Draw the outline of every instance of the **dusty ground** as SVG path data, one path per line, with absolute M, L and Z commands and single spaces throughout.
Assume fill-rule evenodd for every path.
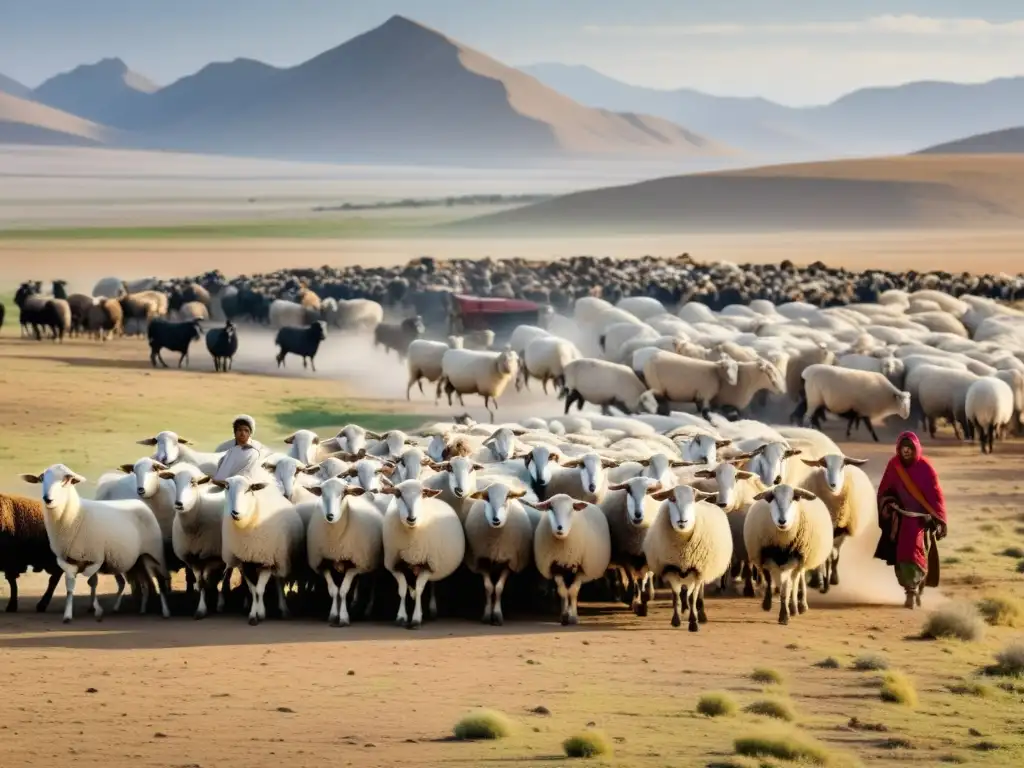
M 1024 755 L 1024 681 L 1011 692 L 992 687 L 988 698 L 955 695 L 946 687 L 972 677 L 1021 631 L 992 627 L 980 643 L 914 641 L 924 616 L 899 607 L 900 593 L 886 567 L 866 557 L 874 542 L 866 539 L 843 559 L 843 584 L 826 600 L 811 593 L 812 612 L 782 628 L 752 600 L 711 598 L 709 623 L 696 635 L 672 629 L 663 597 L 645 621 L 613 606 L 587 605 L 579 627 L 566 631 L 548 617 L 511 617 L 501 630 L 453 620 L 432 624 L 415 634 L 381 624 L 338 630 L 304 619 L 249 628 L 238 615 L 206 620 L 111 615 L 98 625 L 80 608 L 70 629 L 60 624 L 63 587 L 47 615 L 32 614 L 30 596 L 18 615 L 0 614 L 0 722 L 4 768 L 34 765 L 130 766 L 398 765 L 541 765 L 560 759 L 562 739 L 593 722 L 615 739 L 615 766 L 703 766 L 731 752 L 733 737 L 765 726 L 751 715 L 708 720 L 693 713 L 700 693 L 727 689 L 743 707 L 766 694 L 787 698 L 797 707 L 799 728 L 869 765 L 1020 765 Z M 418 422 L 432 407 L 429 400 L 405 404 L 398 363 L 366 356 L 366 369 L 350 361 L 368 353 L 359 340 L 340 340 L 324 354 L 320 375 L 268 376 L 260 336 L 242 337 L 247 354 L 236 375 L 212 376 L 204 351 L 197 350 L 192 372 L 151 371 L 139 342 L 42 344 L 11 339 L 9 328 L 0 343 L 0 490 L 24 492 L 14 477 L 61 459 L 88 476 L 141 454 L 133 441 L 170 426 L 206 446 L 222 439 L 231 415 L 247 410 L 259 421 L 257 436 L 272 442 L 298 426 L 335 428 L 352 419 L 384 427 Z M 1024 542 L 1024 520 L 1020 508 L 1024 454 L 1019 444 L 1001 444 L 994 459 L 944 441 L 927 447 L 942 474 L 952 518 L 940 593 L 926 593 L 926 609 L 950 598 L 974 599 L 995 593 L 1024 597 L 1024 576 L 1015 574 L 1017 560 L 998 553 Z M 916 710 L 880 702 L 875 673 L 851 671 L 852 659 L 867 652 L 882 654 L 914 679 L 922 701 Z M 516 724 L 513 736 L 499 743 L 448 742 L 452 726 L 466 711 L 481 706 L 503 710 Z M 845 452 L 872 460 L 866 469 L 877 478 L 890 446 L 853 443 Z M 749 678 L 755 666 L 777 669 L 784 683 L 766 689 Z M 554 412 L 556 402 L 521 399 L 509 411 Z M 850 729 L 849 718 L 888 725 L 887 733 Z M 371 374 L 384 401 L 359 399 Z M 25 577 L 22 594 L 39 594 L 40 578 Z M 829 655 L 841 662 L 837 670 L 814 666 Z M 542 705 L 551 715 L 531 714 Z

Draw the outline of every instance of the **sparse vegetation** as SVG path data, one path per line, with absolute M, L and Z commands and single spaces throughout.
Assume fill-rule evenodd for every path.
M 830 760 L 830 754 L 826 746 L 811 737 L 792 728 L 777 728 L 737 738 L 734 742 L 735 751 L 741 755 L 760 758 L 765 757 L 789 761 L 800 761 L 816 765 L 827 765 Z
M 571 758 L 587 758 L 613 754 L 613 745 L 608 736 L 601 731 L 594 729 L 588 729 L 578 733 L 564 741 L 562 745 L 566 755 Z
M 1004 556 L 1014 558 L 1024 558 L 1024 548 L 1017 546 L 1013 546 L 1005 549 L 1000 553 Z
M 996 654 L 996 664 L 986 668 L 986 673 L 991 675 L 1017 678 L 1024 677 L 1024 642 L 1015 642 Z
M 991 698 L 997 694 L 994 688 L 986 684 L 971 680 L 966 680 L 961 682 L 946 686 L 950 692 L 957 695 L 970 696 L 980 698 Z
M 837 669 L 841 666 L 839 661 L 834 657 L 831 656 L 816 663 L 815 666 L 825 669 Z
M 930 639 L 953 638 L 965 641 L 974 641 L 980 639 L 984 633 L 984 622 L 978 610 L 972 603 L 964 602 L 953 602 L 936 609 L 929 614 L 922 630 L 922 637 Z
M 796 714 L 792 704 L 786 701 L 778 699 L 766 699 L 756 701 L 747 706 L 744 711 L 751 714 L 791 722 L 796 719 Z
M 1024 574 L 1024 558 L 1017 563 L 1016 570 L 1016 572 L 1019 573 Z
M 776 670 L 769 668 L 759 668 L 754 669 L 751 678 L 755 682 L 763 684 L 772 684 L 781 685 L 783 682 L 783 676 Z
M 877 654 L 865 654 L 856 658 L 853 663 L 853 668 L 858 671 L 882 671 L 889 669 L 889 661 L 884 657 Z
M 888 671 L 883 679 L 879 697 L 886 702 L 899 704 L 913 708 L 917 706 L 918 700 L 917 693 L 912 681 L 905 675 L 898 671 Z
M 738 706 L 734 699 L 728 694 L 724 692 L 712 692 L 701 695 L 696 706 L 696 711 L 700 714 L 710 717 L 731 716 L 735 714 L 738 710 Z
M 512 728 L 511 722 L 503 713 L 492 710 L 482 709 L 464 716 L 455 726 L 453 732 L 456 739 L 461 740 L 490 740 L 504 738 L 511 734 Z
M 1024 603 L 1011 595 L 1002 594 L 989 596 L 979 601 L 978 608 L 982 615 L 989 624 L 995 626 L 1017 627 L 1024 623 Z

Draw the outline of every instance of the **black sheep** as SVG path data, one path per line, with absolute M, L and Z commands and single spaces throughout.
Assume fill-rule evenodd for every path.
M 320 344 L 326 337 L 325 322 L 318 321 L 307 327 L 285 327 L 280 329 L 275 338 L 275 343 L 280 349 L 276 359 L 279 368 L 284 364 L 286 355 L 290 353 L 303 357 L 303 367 L 307 368 L 307 359 L 314 372 L 316 371 L 314 359 Z
M 1 332 L 3 327 L 6 309 L 4 304 L 0 301 L 0 330 Z
M 224 327 L 211 329 L 206 334 L 206 346 L 214 360 L 215 370 L 219 372 L 231 370 L 233 358 L 238 348 L 238 341 L 236 328 L 229 319 Z
M 63 329 L 63 322 L 59 310 L 49 297 L 39 296 L 41 284 L 37 282 L 26 282 L 21 285 L 15 295 L 14 301 L 20 310 L 20 321 L 23 336 L 28 336 L 30 325 L 37 340 L 42 340 L 40 327 L 46 327 L 50 329 L 55 340 L 58 335 L 58 331 Z
M 179 322 L 173 322 L 158 318 L 151 321 L 148 328 L 147 334 L 151 351 L 150 358 L 152 364 L 155 368 L 158 360 L 163 367 L 168 367 L 159 352 L 164 348 L 181 354 L 177 367 L 181 368 L 183 362 L 187 361 L 191 343 L 200 338 L 202 329 L 198 320 Z

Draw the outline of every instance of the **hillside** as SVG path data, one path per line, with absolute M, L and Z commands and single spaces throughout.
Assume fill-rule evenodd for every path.
M 137 113 L 144 108 L 147 100 L 159 87 L 141 75 L 129 69 L 125 62 L 116 58 L 106 58 L 94 64 L 82 65 L 47 80 L 32 92 L 31 98 L 36 101 L 99 123 L 122 127 Z
M 539 83 L 535 79 L 410 20 L 396 15 L 383 25 L 290 69 L 277 69 L 246 61 L 210 67 L 155 94 L 146 122 L 145 143 L 160 148 L 297 158 L 340 159 L 429 159 L 434 162 L 476 157 L 518 158 L 560 158 L 578 156 L 687 158 L 725 153 L 726 148 L 661 118 L 632 114 L 622 115 L 581 105 Z
M 108 128 L 59 110 L 5 93 L 0 93 L 0 143 L 84 146 L 93 146 L 105 144 L 112 139 L 112 132 Z
M 949 155 L 966 154 L 1015 154 L 1024 153 L 1024 126 L 967 137 L 956 141 L 938 145 L 921 150 L 918 154 L 945 154 Z
M 31 89 L 12 79 L 0 73 L 0 92 L 21 98 L 30 98 Z
M 963 157 L 931 155 L 772 166 L 745 170 L 670 177 L 635 184 L 575 193 L 527 207 L 464 221 L 451 226 L 452 231 L 527 234 L 565 232 L 613 233 L 650 232 L 845 230 L 975 226 L 1024 227 L 1024 156 Z
M 639 109 L 688 126 L 741 149 L 773 157 L 906 153 L 962 137 L 1024 124 L 1024 78 L 1003 78 L 984 83 L 914 82 L 892 87 L 862 88 L 825 105 L 803 108 L 788 107 L 764 99 L 721 97 L 687 89 L 661 90 L 628 85 L 586 67 L 569 67 L 558 64 L 540 64 L 522 68 L 547 84 L 588 105 L 619 110 Z

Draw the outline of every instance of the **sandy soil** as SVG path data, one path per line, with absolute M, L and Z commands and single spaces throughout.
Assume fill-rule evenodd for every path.
M 843 555 L 843 584 L 827 598 L 811 593 L 812 612 L 781 628 L 754 600 L 710 598 L 710 622 L 696 635 L 672 629 L 663 595 L 648 618 L 640 621 L 618 606 L 586 605 L 580 626 L 567 632 L 550 617 L 511 617 L 501 630 L 453 620 L 430 624 L 417 634 L 376 623 L 338 631 L 313 620 L 273 621 L 251 629 L 239 615 L 206 620 L 109 615 L 98 625 L 80 607 L 72 627 L 60 625 L 63 587 L 46 615 L 32 613 L 30 596 L 19 615 L 0 614 L 0 727 L 4 732 L 2 765 L 150 766 L 391 765 L 541 765 L 560 758 L 562 739 L 593 722 L 615 740 L 616 766 L 704 765 L 729 752 L 734 737 L 766 726 L 751 714 L 711 721 L 693 714 L 696 700 L 706 690 L 728 690 L 742 706 L 767 695 L 788 697 L 797 709 L 801 729 L 867 764 L 932 766 L 954 758 L 968 765 L 1019 765 L 1024 755 L 1024 688 L 980 698 L 953 695 L 946 687 L 976 673 L 1015 633 L 994 627 L 983 641 L 968 644 L 915 642 L 923 615 L 899 607 L 901 594 L 888 568 L 869 557 L 874 541 L 867 537 Z M 205 372 L 204 353 L 196 353 L 193 372 L 151 371 L 139 342 L 46 344 L 0 340 L 0 471 L 8 477 L 46 459 L 107 466 L 133 458 L 139 433 L 178 424 L 204 446 L 220 439 L 230 416 L 243 409 L 257 416 L 259 437 L 273 441 L 285 434 L 298 402 L 329 433 L 362 407 L 391 412 L 412 407 L 392 398 L 376 402 L 354 399 L 366 386 L 350 362 L 359 340 L 336 341 L 316 377 L 291 370 L 289 378 L 259 373 L 264 350 L 257 334 L 249 334 L 238 374 L 218 377 Z M 1001 444 L 992 458 L 944 440 L 927 446 L 943 477 L 952 517 L 941 592 L 926 592 L 926 609 L 949 599 L 997 593 L 1022 596 L 1024 583 L 1002 550 L 1023 540 L 1024 520 L 1019 511 L 1024 455 L 1019 444 Z M 879 702 L 876 673 L 853 672 L 851 660 L 867 652 L 880 654 L 913 677 L 922 701 L 916 710 Z M 503 742 L 467 744 L 447 741 L 456 720 L 479 705 L 501 710 L 515 722 L 515 733 Z M 380 397 L 393 398 L 398 363 L 368 357 Z M 868 471 L 877 478 L 890 447 L 886 444 L 844 444 L 847 454 L 869 458 Z M 755 666 L 775 668 L 785 682 L 766 689 L 749 678 Z M 887 734 L 847 727 L 850 718 L 888 725 Z M 557 401 L 536 399 L 523 406 L 539 414 L 557 411 Z M 22 595 L 41 593 L 39 577 L 22 578 Z M 832 655 L 841 668 L 825 670 L 814 665 Z M 905 739 L 910 748 L 893 749 L 894 739 Z M 997 751 L 975 751 L 987 739 Z M 551 715 L 530 713 L 542 705 Z

